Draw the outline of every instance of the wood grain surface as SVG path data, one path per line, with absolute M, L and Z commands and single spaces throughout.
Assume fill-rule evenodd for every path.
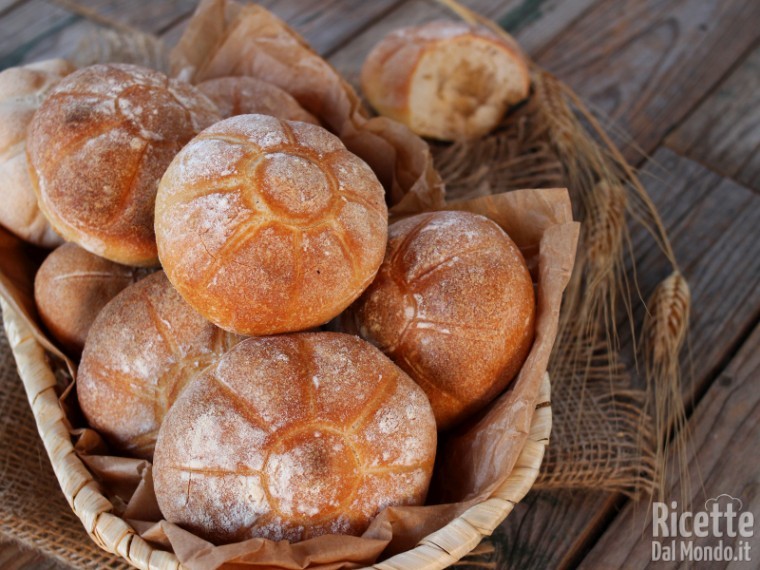
M 668 146 L 726 176 L 734 179 L 756 191 L 760 191 L 760 46 L 747 57 L 740 64 L 699 106 L 665 141 Z
M 635 143 L 624 145 L 627 157 L 637 163 L 641 161 L 640 147 L 646 153 L 653 153 L 665 135 L 685 118 L 693 107 L 700 102 L 732 67 L 760 38 L 760 3 L 756 0 L 600 0 L 576 22 L 558 34 L 546 48 L 535 54 L 537 61 L 547 67 L 570 85 L 591 105 L 614 120 L 616 128 L 626 134 L 620 140 L 632 139 Z

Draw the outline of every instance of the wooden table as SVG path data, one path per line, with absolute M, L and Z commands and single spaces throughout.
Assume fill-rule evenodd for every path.
M 691 372 L 685 385 L 693 444 L 690 459 L 696 486 L 694 503 L 724 492 L 743 499 L 743 509 L 760 516 L 760 428 L 760 392 L 756 381 L 760 376 L 760 46 L 760 1 L 752 0 L 463 0 L 463 4 L 497 21 L 516 36 L 532 58 L 567 82 L 592 106 L 611 117 L 627 157 L 638 169 L 667 226 L 680 264 L 692 288 L 694 306 L 690 339 Z M 532 492 L 494 534 L 495 551 L 477 560 L 495 562 L 498 568 L 633 568 L 666 566 L 651 562 L 651 525 L 646 504 L 633 504 L 616 494 L 584 491 Z M 95 26 L 132 27 L 157 34 L 171 44 L 178 39 L 194 7 L 194 0 L 0 0 L 0 69 L 66 52 Z M 349 78 L 355 78 L 365 54 L 387 31 L 447 14 L 433 0 L 268 0 L 261 2 L 290 23 Z M 0 545 L 0 566 L 7 568 L 59 568 L 39 553 L 19 553 L 13 545 Z M 639 249 L 639 277 L 645 296 L 669 271 L 650 250 Z M 751 539 L 755 559 L 760 559 L 760 539 Z M 673 480 L 669 494 L 678 499 L 678 484 Z M 698 568 L 724 567 L 724 562 Z M 755 561 L 737 567 L 758 567 Z

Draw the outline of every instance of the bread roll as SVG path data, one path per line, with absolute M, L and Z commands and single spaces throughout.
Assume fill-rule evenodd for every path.
M 27 129 L 36 110 L 52 87 L 75 69 L 72 65 L 62 59 L 54 59 L 20 67 L 10 68 L 0 72 L 0 197 L 4 203 L 0 210 L 0 223 L 19 237 L 42 247 L 53 248 L 64 241 L 55 233 L 38 207 L 37 200 L 29 175 L 26 154 Z
M 272 84 L 262 80 L 251 77 L 243 76 L 239 77 L 225 77 L 206 81 L 196 85 L 218 108 L 222 117 L 226 118 L 243 114 L 259 114 L 270 115 L 283 120 L 292 120 L 308 122 L 319 126 L 319 121 L 312 115 L 302 108 L 298 102 L 287 92 Z
M 135 456 L 151 459 L 158 429 L 168 409 L 192 377 L 239 340 L 209 323 L 186 304 L 172 287 L 162 272 L 157 272 L 121 292 L 101 311 L 92 327 L 84 348 L 77 381 L 77 393 L 81 408 L 90 426 L 97 430 L 119 451 Z
M 194 139 L 177 155 L 161 181 L 156 204 L 156 233 L 160 259 L 169 279 L 191 305 L 218 326 L 241 334 L 262 335 L 301 330 L 328 322 L 356 299 L 372 280 L 383 258 L 387 234 L 387 212 L 383 189 L 372 170 L 363 161 L 345 149 L 339 139 L 320 127 L 300 122 L 281 121 L 265 115 L 241 115 L 219 122 Z
M 30 126 L 27 149 L 31 173 L 41 208 L 55 229 L 66 239 L 77 243 L 92 253 L 122 264 L 148 266 L 157 262 L 153 223 L 155 198 L 158 182 L 177 151 L 196 134 L 219 118 L 214 105 L 194 87 L 168 78 L 159 72 L 127 64 L 93 65 L 69 75 L 54 88 L 35 115 Z
M 364 94 L 378 112 L 405 124 L 418 135 L 444 140 L 470 139 L 486 134 L 499 123 L 508 107 L 526 98 L 530 88 L 530 77 L 527 61 L 516 42 L 508 40 L 485 28 L 457 22 L 437 21 L 420 26 L 404 28 L 390 33 L 368 55 L 361 70 L 361 83 Z
M 430 399 L 439 428 L 445 430 L 483 407 L 504 389 L 521 367 L 533 341 L 535 301 L 531 277 L 519 249 L 499 226 L 485 217 L 464 212 L 438 212 L 418 215 L 393 224 L 389 230 L 389 244 L 385 259 L 376 279 L 361 298 L 349 310 L 345 317 L 361 335 L 385 352 L 421 386 Z
M 147 270 L 120 265 L 90 253 L 73 243 L 67 243 L 54 250 L 45 260 L 36 274 L 34 292 L 38 311 L 43 323 L 69 354 L 78 356 L 81 352 L 90 328 L 101 309 L 123 289 L 147 275 Z
M 221 543 L 256 537 L 293 542 L 328 533 L 361 535 L 377 512 L 390 505 L 418 505 L 424 502 L 434 463 L 436 436 L 434 419 L 424 392 L 376 348 L 354 336 L 332 333 L 299 333 L 274 337 L 246 339 L 194 380 L 169 412 L 159 434 L 153 470 L 156 497 L 165 518 L 212 542 Z

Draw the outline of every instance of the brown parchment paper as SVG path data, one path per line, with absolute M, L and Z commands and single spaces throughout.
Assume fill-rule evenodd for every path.
M 370 118 L 356 92 L 331 65 L 314 52 L 305 40 L 278 18 L 260 6 L 239 4 L 231 0 L 202 0 L 186 31 L 170 55 L 172 74 L 191 83 L 227 76 L 252 76 L 272 83 L 288 92 L 307 110 L 317 117 L 327 129 L 340 137 L 349 149 L 367 162 L 377 174 L 387 193 L 392 215 L 414 213 L 444 207 L 444 185 L 436 170 L 427 144 L 404 125 L 383 117 Z
M 85 426 L 75 410 L 76 402 L 67 389 L 62 397 L 62 403 L 70 421 L 78 455 L 97 478 L 104 493 L 114 505 L 114 513 L 126 519 L 143 538 L 175 553 L 184 565 L 191 569 L 205 570 L 222 566 L 295 569 L 307 568 L 338 569 L 362 567 L 393 554 L 413 548 L 426 535 L 442 527 L 472 505 L 487 498 L 509 475 L 528 435 L 539 386 L 555 339 L 562 294 L 572 269 L 579 225 L 573 222 L 568 194 L 562 189 L 520 190 L 447 205 L 447 209 L 458 209 L 486 215 L 498 223 L 509 233 L 526 257 L 537 289 L 536 337 L 530 353 L 519 375 L 509 388 L 479 416 L 461 429 L 442 437 L 428 506 L 418 507 L 392 507 L 382 511 L 362 537 L 324 536 L 294 544 L 257 539 L 219 546 L 213 545 L 175 525 L 162 521 L 153 490 L 150 462 L 113 456 L 97 433 Z M 0 293 L 16 307 L 25 307 L 23 314 L 42 343 L 55 347 L 41 327 L 29 302 L 32 294 L 32 274 L 39 260 L 13 236 L 0 234 Z

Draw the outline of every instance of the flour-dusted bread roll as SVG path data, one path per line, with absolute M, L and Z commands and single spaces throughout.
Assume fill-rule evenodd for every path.
M 444 140 L 470 139 L 484 135 L 498 124 L 508 108 L 526 98 L 530 88 L 530 76 L 527 61 L 516 43 L 500 36 L 485 28 L 458 22 L 437 21 L 420 26 L 404 28 L 390 33 L 368 55 L 361 72 L 361 83 L 364 94 L 378 112 L 403 123 L 419 135 Z
M 76 68 L 60 58 L 18 67 L 10 68 L 0 72 L 0 198 L 3 204 L 0 208 L 0 223 L 22 239 L 43 247 L 52 248 L 62 243 L 62 238 L 55 233 L 39 208 L 28 170 L 26 151 L 27 128 L 34 114 L 52 87 Z
M 356 299 L 372 280 L 384 256 L 387 234 L 387 210 L 382 187 L 372 170 L 325 129 L 308 123 L 283 121 L 264 115 L 239 115 L 215 124 L 195 138 L 177 155 L 161 181 L 156 204 L 156 233 L 160 259 L 169 279 L 189 303 L 212 322 L 228 330 L 249 335 L 264 335 L 301 330 L 326 323 Z
M 158 262 L 153 225 L 155 198 L 159 180 L 173 157 L 192 137 L 219 118 L 216 107 L 198 90 L 155 71 L 129 64 L 92 65 L 71 74 L 53 88 L 33 118 L 28 134 L 27 149 L 31 176 L 37 192 L 40 207 L 58 233 L 99 256 L 128 265 L 151 265 Z
M 464 212 L 438 212 L 418 215 L 393 224 L 389 230 L 389 244 L 386 257 L 375 281 L 344 317 L 347 330 L 354 330 L 385 352 L 421 386 L 430 399 L 440 429 L 446 429 L 483 407 L 504 389 L 520 368 L 529 351 L 533 339 L 535 304 L 532 280 L 519 249 L 499 226 L 485 217 Z
M 183 301 L 162 272 L 157 272 L 121 292 L 100 312 L 88 335 L 79 369 L 77 384 L 78 400 L 89 425 L 98 431 L 119 451 L 142 458 L 151 458 L 159 427 L 167 411 L 191 378 L 241 339 L 210 324 Z
M 238 77 L 226 77 L 208 80 L 197 85 L 198 89 L 202 91 L 217 107 L 222 117 L 227 118 L 238 115 L 247 114 L 259 114 L 270 115 L 283 120 L 293 120 L 307 122 L 318 125 L 319 121 L 302 107 L 289 93 L 270 83 L 253 77 L 242 76 Z
M 149 270 L 120 265 L 90 253 L 73 243 L 67 243 L 54 250 L 45 260 L 36 274 L 34 293 L 39 314 L 43 322 L 52 334 L 71 355 L 80 355 L 88 333 L 100 310 L 123 289 L 147 275 Z
M 380 510 L 391 505 L 418 505 L 424 502 L 433 467 L 436 445 L 436 428 L 429 402 L 420 388 L 376 348 L 354 336 L 334 333 L 298 333 L 274 337 L 246 339 L 198 376 L 172 407 L 161 429 L 155 453 L 153 475 L 157 499 L 164 518 L 218 544 L 255 537 L 295 541 L 325 534 L 361 534 Z

